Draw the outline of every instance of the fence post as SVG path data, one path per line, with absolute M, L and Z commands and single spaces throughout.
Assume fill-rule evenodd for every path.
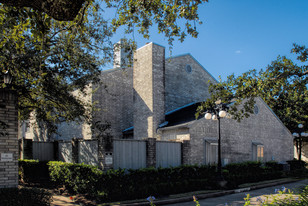
M 113 139 L 111 136 L 107 135 L 108 136 L 103 136 L 99 138 L 98 139 L 98 158 L 99 166 L 105 170 L 112 169 L 113 167 L 113 160 L 114 162 L 113 155 Z
M 77 138 L 73 138 L 71 142 L 72 144 L 72 163 L 78 163 L 79 155 L 78 157 L 79 153 L 78 148 L 78 143 L 79 143 Z
M 182 165 L 188 165 L 189 163 L 190 145 L 191 147 L 190 142 L 190 140 L 183 140 L 181 152 L 182 154 L 181 153 L 182 157 Z
M 23 155 L 23 159 L 33 159 L 33 140 L 31 139 L 22 139 Z
M 156 138 L 148 138 L 146 144 L 146 163 L 147 167 L 156 167 Z
M 54 152 L 53 150 L 54 154 L 54 159 L 55 161 L 59 161 L 59 141 L 55 140 L 53 143 Z

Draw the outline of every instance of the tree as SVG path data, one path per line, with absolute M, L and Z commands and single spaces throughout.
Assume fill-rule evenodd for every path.
M 116 16 L 112 19 L 113 31 L 114 33 L 120 26 L 126 26 L 125 33 L 134 33 L 134 27 L 139 28 L 138 32 L 142 34 L 145 38 L 149 38 L 149 28 L 153 26 L 154 22 L 157 26 L 158 32 L 164 34 L 168 39 L 170 45 L 171 47 L 175 37 L 178 37 L 180 41 L 183 41 L 188 34 L 196 38 L 198 34 L 196 27 L 196 22 L 201 25 L 198 15 L 198 7 L 209 0 L 155 0 L 151 1 L 139 0 L 99 0 L 100 5 L 105 5 L 107 9 L 116 9 Z M 22 8 L 29 7 L 34 9 L 37 11 L 46 13 L 56 20 L 65 21 L 72 21 L 90 4 L 91 4 L 96 0 L 78 0 L 74 1 L 66 0 L 0 0 L 1 4 Z
M 45 14 L 31 9 L 0 6 L 0 27 L 2 32 L 0 35 L 0 65 L 2 74 L 8 71 L 12 74 L 14 79 L 11 88 L 16 91 L 19 99 L 18 103 L 19 115 L 20 119 L 28 119 L 34 110 L 37 120 L 44 122 L 52 133 L 55 131 L 57 123 L 64 121 L 72 121 L 78 118 L 86 121 L 90 121 L 91 113 L 91 105 L 83 101 L 74 94 L 77 89 L 81 94 L 85 94 L 88 85 L 99 82 L 100 66 L 111 60 L 111 45 L 110 38 L 112 34 L 106 22 L 97 11 L 95 4 L 91 5 L 72 22 L 60 22 L 53 19 Z M 3 83 L 0 87 L 7 87 Z
M 46 0 L 32 1 L 16 0 L 18 1 L 0 0 L 0 27 L 2 32 L 0 36 L 0 76 L 8 71 L 13 75 L 14 79 L 11 89 L 17 92 L 19 99 L 19 119 L 28 119 L 31 114 L 35 114 L 37 120 L 41 121 L 48 125 L 49 131 L 54 132 L 56 128 L 56 124 L 65 121 L 81 120 L 91 122 L 92 105 L 84 102 L 73 94 L 77 90 L 86 95 L 87 85 L 99 83 L 99 76 L 101 68 L 112 60 L 112 45 L 109 39 L 118 28 L 126 27 L 126 33 L 133 33 L 135 26 L 145 38 L 149 38 L 149 29 L 156 24 L 159 32 L 164 33 L 171 46 L 175 36 L 183 41 L 187 34 L 197 38 L 196 22 L 201 23 L 198 18 L 198 6 L 207 0 L 163 1 L 159 0 L 151 1 L 138 0 L 134 1 L 129 0 L 79 1 L 56 0 L 52 1 Z M 116 15 L 111 22 L 105 20 L 103 8 L 108 9 L 116 9 Z M 61 11 L 67 12 L 66 7 L 59 6 L 60 3 L 66 4 L 74 10 L 79 11 L 70 13 L 72 18 L 67 18 Z M 56 14 L 61 16 L 52 18 L 46 14 L 52 15 Z M 7 86 L 0 83 L 0 89 Z M 68 20 L 72 21 L 59 21 L 55 19 Z M 136 48 L 133 43 L 132 48 Z M 184 27 L 179 26 L 183 23 Z
M 78 14 L 86 0 L 73 0 L 75 1 L 69 0 L 0 0 L 0 4 L 1 3 L 8 6 L 23 7 L 29 7 L 41 12 L 44 12 L 50 16 L 57 20 L 66 21 L 70 21 L 74 19 Z
M 210 108 L 217 99 L 221 99 L 224 103 L 233 103 L 230 112 L 233 116 L 233 118 L 239 121 L 245 117 L 247 117 L 253 112 L 254 100 L 255 97 L 261 97 L 292 133 L 298 131 L 298 124 L 303 124 L 306 132 L 308 129 L 308 78 L 307 65 L 304 64 L 300 66 L 296 64 L 288 58 L 279 56 L 278 58 L 269 65 L 265 71 L 261 70 L 258 74 L 255 70 L 250 70 L 237 77 L 233 75 L 228 76 L 227 81 L 222 81 L 217 84 L 211 84 L 210 86 L 211 98 L 206 101 L 198 110 L 198 114 L 202 113 L 206 108 Z M 294 48 L 290 51 L 299 55 L 297 59 L 303 63 L 307 62 L 308 51 L 305 47 L 294 44 Z M 242 108 L 238 106 L 242 104 Z

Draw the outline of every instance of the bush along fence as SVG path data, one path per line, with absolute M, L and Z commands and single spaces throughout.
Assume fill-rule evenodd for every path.
M 190 141 L 178 142 L 162 141 L 158 141 L 154 138 L 148 138 L 145 140 L 113 140 L 110 142 L 106 142 L 102 140 L 91 140 L 73 139 L 70 141 L 63 141 L 45 142 L 33 141 L 30 139 L 24 139 L 20 140 L 20 159 L 36 159 L 40 161 L 60 161 L 72 163 L 83 163 L 100 167 L 106 169 L 113 169 L 124 168 L 137 169 L 149 167 L 162 167 L 179 166 L 188 162 L 188 157 L 185 152 L 190 146 Z
M 152 195 L 156 197 L 172 194 L 201 190 L 214 189 L 220 188 L 216 181 L 216 166 L 209 166 L 205 165 L 199 166 L 195 165 L 191 166 L 185 165 L 177 167 L 165 168 L 147 168 L 136 170 L 131 170 L 121 169 L 104 171 L 95 166 L 80 164 L 68 163 L 53 161 L 44 164 L 48 167 L 50 180 L 53 181 L 56 187 L 63 187 L 72 194 L 87 194 L 98 200 L 103 202 L 125 200 L 131 199 L 144 198 Z M 282 166 L 275 162 L 268 162 L 263 165 L 259 162 L 244 162 L 246 163 L 229 164 L 223 168 L 224 177 L 227 182 L 227 189 L 235 188 L 242 183 L 254 182 L 271 179 L 279 178 L 283 177 Z M 37 161 L 28 162 L 20 161 L 20 170 L 24 173 L 19 176 L 26 181 L 31 181 L 33 178 L 31 171 L 37 170 L 38 165 Z M 41 173 L 36 175 L 43 175 Z

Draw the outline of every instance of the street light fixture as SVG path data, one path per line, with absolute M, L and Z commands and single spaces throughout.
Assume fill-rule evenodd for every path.
M 9 72 L 8 70 L 4 75 L 4 83 L 7 85 L 11 84 L 12 80 L 12 76 Z
M 217 128 L 218 132 L 218 160 L 217 167 L 218 177 L 218 181 L 224 181 L 224 179 L 222 174 L 222 170 L 221 153 L 221 134 L 220 123 L 220 119 L 226 117 L 227 115 L 228 105 L 220 102 L 214 102 L 216 103 L 215 107 L 211 110 L 208 110 L 205 115 L 205 119 L 210 120 L 210 119 L 219 121 L 218 122 Z

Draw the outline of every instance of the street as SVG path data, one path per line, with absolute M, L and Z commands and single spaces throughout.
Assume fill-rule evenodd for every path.
M 288 189 L 295 190 L 299 188 L 305 187 L 308 183 L 308 179 L 307 179 L 300 181 L 286 184 L 269 187 L 256 190 L 252 190 L 250 191 L 232 194 L 219 197 L 204 199 L 199 200 L 200 205 L 203 206 L 227 206 L 225 205 L 232 206 L 239 206 L 244 205 L 244 199 L 246 196 L 246 194 L 250 194 L 251 198 L 251 205 L 258 205 L 260 204 L 257 200 L 258 197 L 262 198 L 263 195 L 266 195 L 275 194 L 275 189 L 282 189 L 282 187 L 286 187 Z M 186 203 L 168 204 L 168 206 L 174 206 L 178 205 L 183 206 L 195 206 L 195 202 L 184 202 Z

